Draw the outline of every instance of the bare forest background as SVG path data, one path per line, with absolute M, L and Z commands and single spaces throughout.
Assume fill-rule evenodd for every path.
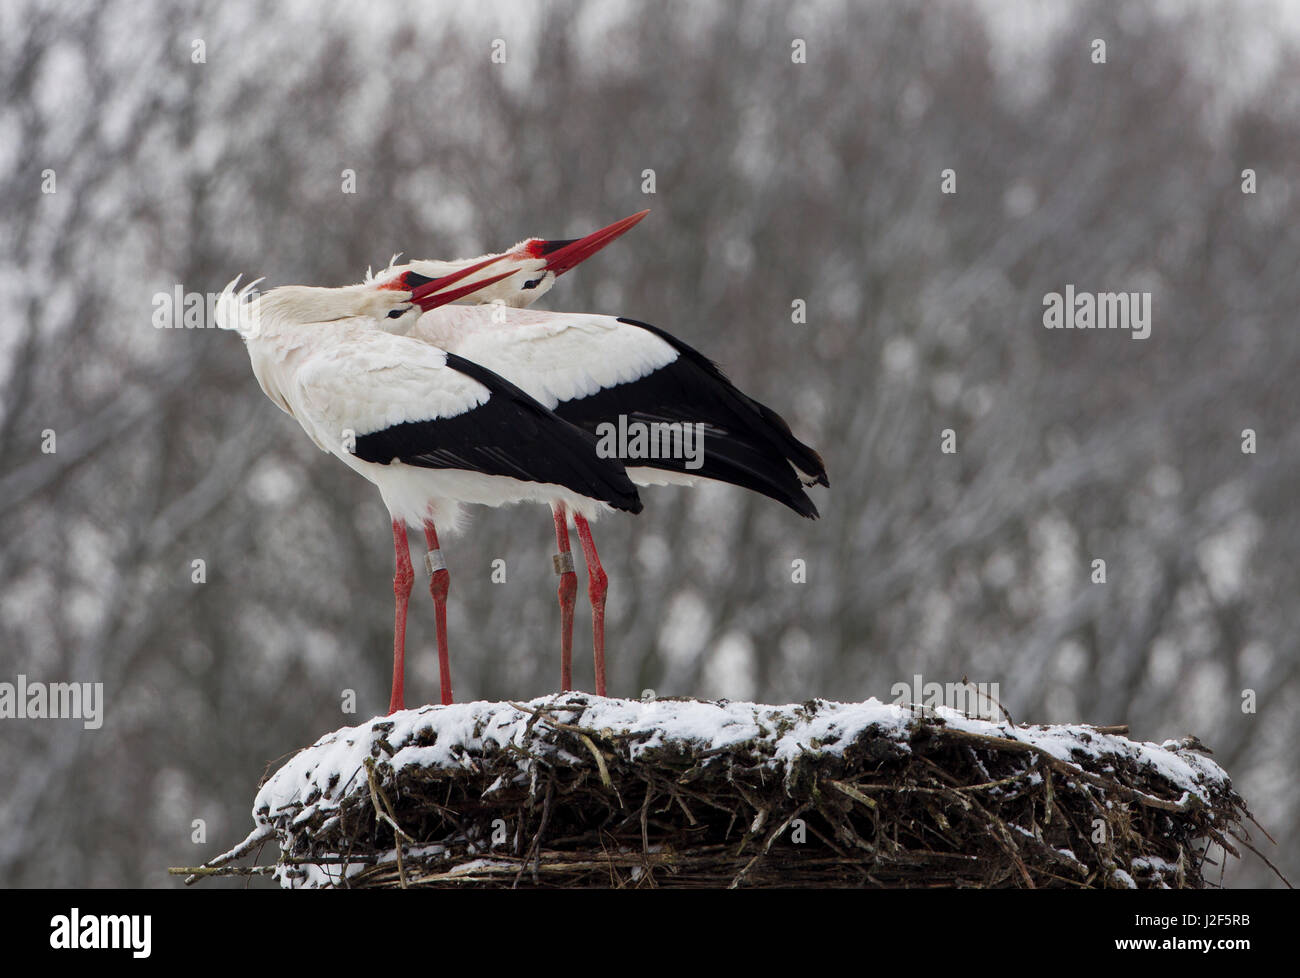
M 379 494 L 308 440 L 258 389 L 238 335 L 210 328 L 155 328 L 155 295 L 217 292 L 238 272 L 277 284 L 347 285 L 391 257 L 470 257 L 530 236 L 573 237 L 650 206 L 644 223 L 554 288 L 543 308 L 614 313 L 656 323 L 698 346 L 826 456 L 833 487 L 814 494 L 823 519 L 809 523 L 765 499 L 728 488 L 643 490 L 645 513 L 601 521 L 596 536 L 609 574 L 610 692 L 786 701 L 888 699 L 897 681 L 994 681 L 1017 721 L 1127 723 L 1142 740 L 1199 735 L 1281 845 L 1258 844 L 1299 880 L 1300 628 L 1300 329 L 1300 64 L 1292 30 L 1269 4 L 1071 4 L 867 3 L 565 3 L 496 6 L 109 2 L 0 4 L 0 678 L 105 683 L 105 723 L 0 720 L 0 884 L 170 886 L 166 865 L 195 865 L 246 834 L 253 791 L 268 762 L 386 708 L 392 642 L 391 539 Z M 451 652 L 459 698 L 528 698 L 554 690 L 559 672 L 550 515 L 538 507 L 477 511 L 469 532 L 449 540 Z M 1045 330 L 1043 295 L 1065 288 L 1152 292 L 1152 335 Z M 437 699 L 432 604 L 417 585 L 408 638 L 408 702 Z M 1251 856 L 1226 868 L 1225 886 L 1277 884 Z M 588 649 L 590 621 L 581 571 L 576 649 Z M 590 688 L 590 655 L 579 655 L 577 681 Z M 959 451 L 940 452 L 940 432 L 951 428 Z

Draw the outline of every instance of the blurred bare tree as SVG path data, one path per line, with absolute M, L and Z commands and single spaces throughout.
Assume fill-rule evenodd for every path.
M 1256 63 L 1259 26 L 1235 3 L 1165 14 L 1083 0 L 1036 42 L 1031 65 L 1009 57 L 982 16 L 963 3 L 731 4 L 524 4 L 477 20 L 449 3 L 415 17 L 339 7 L 269 15 L 260 5 L 198 1 L 169 7 L 113 0 L 85 5 L 19 2 L 0 7 L 0 374 L 0 680 L 104 681 L 108 704 L 101 731 L 70 721 L 0 721 L 0 881 L 7 885 L 166 885 L 165 865 L 196 863 L 245 832 L 253 783 L 273 758 L 385 707 L 391 638 L 391 556 L 383 507 L 371 489 L 321 453 L 259 393 L 237 336 L 209 329 L 155 329 L 155 295 L 216 292 L 238 272 L 280 283 L 347 284 L 397 251 L 419 257 L 478 255 L 530 235 L 573 236 L 650 205 L 651 219 L 547 296 L 549 308 L 611 312 L 660 324 L 703 349 L 826 455 L 833 485 L 815 525 L 737 489 L 645 490 L 646 514 L 602 522 L 599 535 L 610 578 L 611 692 L 785 700 L 883 698 L 911 676 L 996 682 L 1017 720 L 1129 722 L 1139 738 L 1202 737 L 1279 840 L 1300 834 L 1297 612 L 1299 281 L 1300 59 L 1285 35 Z M 545 513 L 488 510 L 446 548 L 452 571 L 451 641 L 459 695 L 522 698 L 555 687 L 558 621 Z M 1083 290 L 1152 292 L 1152 336 L 1043 330 L 1042 297 L 1069 284 Z M 436 695 L 431 608 L 413 602 L 411 698 Z M 1228 867 L 1229 886 L 1274 882 L 1256 859 Z M 1275 861 L 1300 878 L 1296 850 L 1286 845 Z M 507 583 L 489 583 L 493 559 L 507 560 Z M 346 689 L 357 690 L 359 715 L 340 712 Z M 1242 453 L 1243 428 L 1257 432 L 1258 453 Z M 1107 40 L 1107 64 L 1091 58 L 1093 38 Z M 957 454 L 940 452 L 942 430 L 955 432 Z M 807 584 L 792 582 L 793 560 L 807 561 Z

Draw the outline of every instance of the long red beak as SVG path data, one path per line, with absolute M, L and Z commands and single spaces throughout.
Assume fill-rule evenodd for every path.
M 411 301 L 426 311 L 451 303 L 481 290 L 514 274 L 518 269 L 512 266 L 502 273 L 451 289 L 447 288 L 497 262 L 525 257 L 546 260 L 545 268 L 558 276 L 573 268 L 631 229 L 649 213 L 648 208 L 579 239 L 553 241 L 533 239 L 524 244 L 522 251 L 509 252 L 485 259 L 447 276 L 430 280 L 411 272 L 389 286 L 410 288 L 413 292 Z
M 474 293 L 514 274 L 517 269 L 511 268 L 501 274 L 484 279 L 445 292 L 441 290 L 508 256 L 503 254 L 483 260 L 450 275 L 435 279 L 427 279 L 412 272 L 405 273 L 399 281 L 409 287 L 417 278 L 424 283 L 413 288 L 411 301 L 426 311 L 454 302 L 463 297 Z
M 625 233 L 638 223 L 649 213 L 648 208 L 579 239 L 548 241 L 536 239 L 527 245 L 532 258 L 546 258 L 546 269 L 558 276 L 573 268 Z

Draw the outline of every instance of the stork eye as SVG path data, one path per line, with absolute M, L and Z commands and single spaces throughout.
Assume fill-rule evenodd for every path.
M 528 280 L 523 284 L 522 289 L 529 290 L 536 288 L 541 282 L 543 278 L 536 278 L 538 279 Z
M 394 308 L 387 313 L 387 318 L 392 319 L 400 318 L 407 310 L 402 308 Z

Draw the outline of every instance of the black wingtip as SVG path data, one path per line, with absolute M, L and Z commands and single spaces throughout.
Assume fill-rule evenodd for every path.
M 747 443 L 753 449 L 770 454 L 773 461 L 779 456 L 799 473 L 798 483 L 830 487 L 825 464 L 820 453 L 794 436 L 789 425 L 781 415 L 738 389 L 713 361 L 676 337 L 653 325 L 626 317 L 619 317 L 619 322 L 646 330 L 672 346 L 682 357 L 677 363 L 693 365 L 708 380 L 707 387 L 728 406 L 722 408 L 730 419 L 717 418 L 719 426 L 728 429 L 731 436 Z M 787 491 L 786 473 L 769 473 L 772 482 L 771 491 L 743 482 L 737 483 L 762 492 L 784 503 L 803 515 L 810 516 L 805 510 L 813 504 L 794 501 L 793 494 Z M 566 415 L 573 409 L 561 404 L 559 414 Z M 679 389 L 691 389 L 690 381 L 684 381 Z M 812 507 L 812 519 L 817 511 Z
M 627 475 L 622 463 L 617 460 L 601 458 L 594 450 L 596 443 L 595 438 L 576 426 L 571 426 L 574 432 L 589 439 L 593 456 L 596 460 L 593 472 L 599 479 L 601 492 L 594 491 L 590 494 L 617 510 L 635 515 L 643 511 L 643 504 L 636 486 Z
M 780 500 L 799 515 L 811 520 L 820 519 L 820 512 L 807 493 L 801 493 L 798 497 Z

